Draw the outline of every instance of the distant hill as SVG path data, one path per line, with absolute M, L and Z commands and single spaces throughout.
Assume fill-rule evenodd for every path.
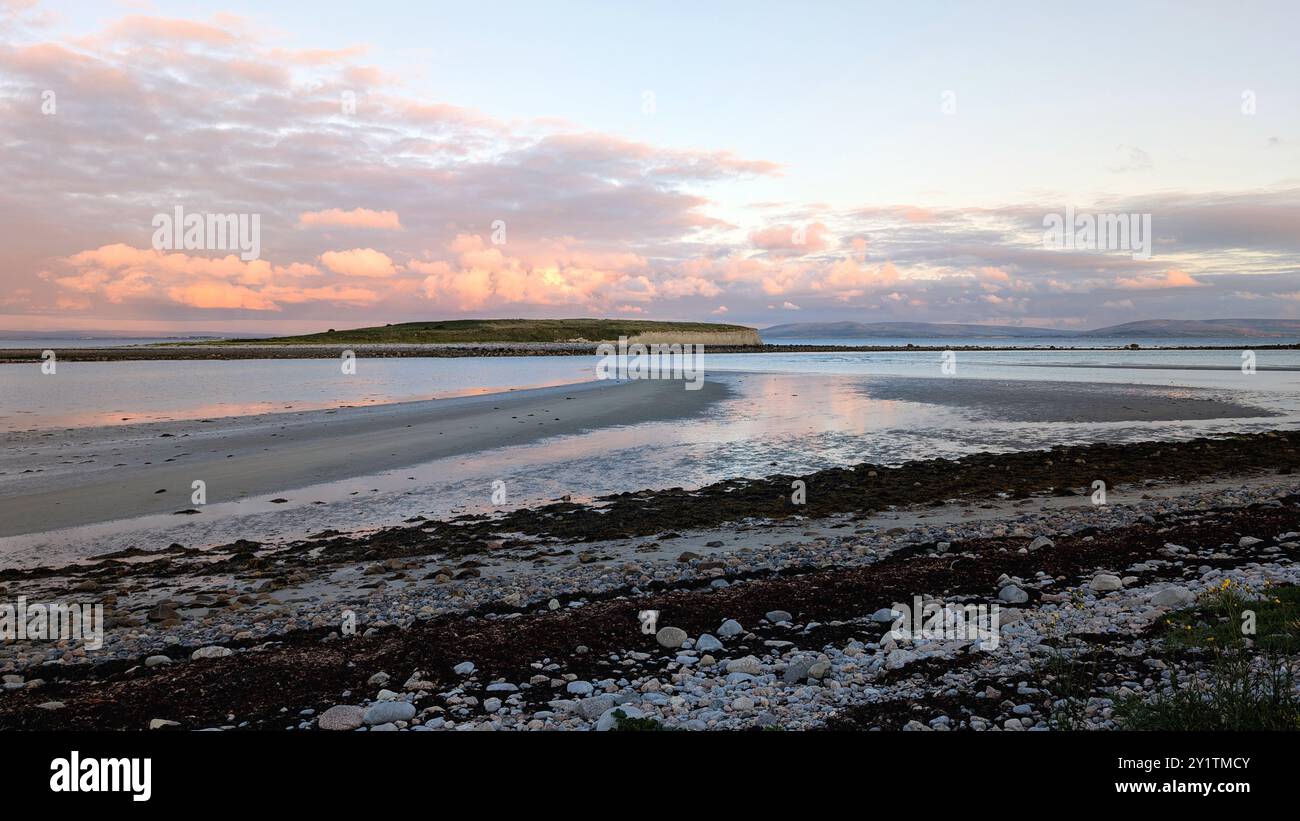
M 1144 320 L 1090 330 L 1074 331 L 1033 327 L 944 323 L 898 322 L 861 323 L 857 322 L 824 322 L 783 324 L 760 330 L 760 334 L 764 340 L 790 339 L 848 338 L 1024 338 L 1028 337 L 1084 339 L 1091 338 L 1277 338 L 1300 339 L 1300 320 L 1284 319 L 1217 319 L 1213 320 Z
M 760 335 L 765 339 L 800 338 L 810 339 L 823 338 L 890 338 L 907 337 L 938 338 L 950 337 L 971 338 L 1062 337 L 1075 336 L 1075 332 L 1031 327 L 944 323 L 894 322 L 861 323 L 857 322 L 814 322 L 785 324 L 760 330 Z
M 612 319 L 488 319 L 404 323 L 273 338 L 229 340 L 224 344 L 299 344 L 308 345 L 367 344 L 438 344 L 508 342 L 591 342 L 616 341 L 621 337 L 644 343 L 696 343 L 727 345 L 761 345 L 757 330 L 745 326 L 711 323 L 666 322 Z
M 1300 338 L 1300 320 L 1286 319 L 1216 319 L 1212 320 L 1148 320 L 1126 323 L 1085 332 L 1081 335 L 1092 337 L 1215 337 L 1270 338 Z

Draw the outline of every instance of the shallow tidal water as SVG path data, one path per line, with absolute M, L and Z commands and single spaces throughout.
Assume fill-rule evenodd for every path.
M 695 487 L 730 478 L 804 472 L 862 462 L 894 464 L 909 460 L 1097 441 L 1119 442 L 1300 426 L 1300 351 L 1258 351 L 1255 373 L 1242 373 L 1240 351 L 1110 351 L 958 352 L 953 373 L 945 373 L 939 353 L 923 352 L 705 355 L 708 379 L 731 386 L 732 394 L 693 419 L 616 426 L 543 440 L 275 494 L 290 501 L 273 505 L 268 497 L 206 506 L 203 517 L 154 516 L 0 540 L 0 552 L 12 559 L 60 554 L 90 555 L 131 546 L 154 549 L 176 542 L 200 547 L 243 538 L 266 540 L 295 538 L 329 528 L 345 531 L 392 525 L 415 515 L 433 517 L 525 506 L 569 496 L 578 501 L 642 488 Z M 281 409 L 370 404 L 585 381 L 594 377 L 595 357 L 504 357 L 481 359 L 362 359 L 355 377 L 344 377 L 333 360 L 71 363 L 52 378 L 0 368 L 4 400 L 0 429 L 59 428 L 167 418 L 205 418 Z M 1142 417 L 1143 397 L 1152 401 L 1187 398 L 1236 402 L 1267 410 L 1275 415 L 1153 421 Z M 1111 385 L 1132 398 L 1131 415 L 1121 401 L 1118 420 L 1090 421 L 1052 412 L 1079 406 L 1093 383 Z M 1026 408 L 1024 384 L 1072 383 L 1075 389 L 1038 391 L 1038 406 Z M 493 482 L 504 482 L 505 504 L 493 504 Z M 1043 398 L 1060 393 L 1056 407 Z

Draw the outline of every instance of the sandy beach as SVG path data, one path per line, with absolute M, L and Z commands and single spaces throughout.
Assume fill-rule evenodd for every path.
M 698 390 L 685 390 L 681 382 L 647 380 L 623 383 L 600 382 L 482 396 L 297 413 L 67 431 L 8 434 L 0 479 L 0 536 L 50 530 L 101 521 L 190 510 L 193 481 L 205 481 L 208 503 L 218 503 L 378 472 L 437 459 L 603 427 L 691 417 L 726 394 L 726 388 L 713 382 Z
M 681 382 L 648 380 L 619 383 L 595 382 L 436 400 L 83 428 L 14 431 L 4 434 L 6 448 L 0 460 L 0 538 L 118 520 L 164 516 L 173 522 L 227 505 L 363 477 L 460 456 L 512 448 L 587 431 L 657 422 L 689 422 L 735 393 L 736 381 L 757 378 L 740 374 L 706 381 L 702 390 L 685 390 Z M 1140 423 L 1239 419 L 1264 421 L 1276 412 L 1221 397 L 1220 393 L 1194 389 L 1171 390 L 1147 385 L 1011 381 L 1007 380 L 876 377 L 845 381 L 863 396 L 882 402 L 951 409 L 970 419 L 990 418 L 1012 422 Z M 784 377 L 771 384 L 807 392 L 813 377 Z M 199 505 L 190 501 L 196 479 L 205 482 L 206 499 Z M 606 472 L 617 467 L 593 453 L 593 468 Z M 305 500 L 277 497 L 269 501 L 294 508 Z M 483 480 L 482 497 L 490 494 L 490 480 Z M 731 477 L 720 463 L 713 470 Z

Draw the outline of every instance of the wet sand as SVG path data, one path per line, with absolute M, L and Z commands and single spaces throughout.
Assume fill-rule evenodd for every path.
M 977 417 L 1016 422 L 1084 422 L 1180 421 L 1277 416 L 1274 412 L 1249 405 L 1220 398 L 1216 392 L 1193 388 L 1165 388 L 1134 384 L 1097 383 L 956 378 L 941 379 L 891 378 L 875 378 L 864 391 L 873 399 L 905 401 L 964 408 L 975 412 Z
M 680 381 L 646 380 L 618 384 L 601 382 L 471 397 L 238 418 L 157 423 L 133 426 L 8 434 L 0 467 L 0 537 L 191 509 L 192 482 L 205 481 L 208 504 L 263 495 L 510 445 L 597 428 L 690 417 L 729 393 L 725 386 L 707 382 L 701 390 L 686 390 Z
M 44 533 L 57 529 L 151 516 L 178 522 L 189 519 L 193 481 L 205 481 L 208 505 L 253 500 L 302 488 L 361 477 L 586 430 L 668 420 L 689 420 L 732 392 L 725 384 L 707 383 L 701 391 L 686 391 L 679 382 L 642 381 L 626 384 L 595 383 L 416 402 L 223 418 L 8 433 L 0 463 L 0 537 Z M 871 398 L 933 404 L 963 409 L 975 418 L 1032 422 L 1148 422 L 1270 417 L 1269 411 L 1219 398 L 1220 392 L 1133 385 L 887 377 L 864 381 L 861 390 Z M 617 465 L 598 459 L 592 469 L 617 471 Z M 246 539 L 266 539 L 272 532 L 237 533 Z M 427 509 L 401 513 L 392 522 Z M 615 483 L 610 489 L 638 491 Z

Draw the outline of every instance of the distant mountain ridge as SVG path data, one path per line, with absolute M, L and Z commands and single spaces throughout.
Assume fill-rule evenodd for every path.
M 1235 319 L 1179 320 L 1152 319 L 1132 322 L 1090 330 L 1077 331 L 1021 326 L 910 322 L 886 322 L 864 323 L 848 321 L 830 322 L 791 323 L 760 329 L 760 335 L 765 339 L 895 338 L 904 337 L 937 338 L 1120 338 L 1138 337 L 1157 338 L 1300 338 L 1300 319 Z

